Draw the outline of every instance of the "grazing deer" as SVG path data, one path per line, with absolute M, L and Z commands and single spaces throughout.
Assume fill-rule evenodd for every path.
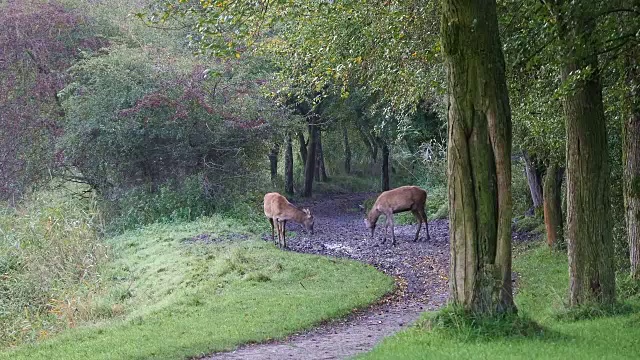
M 427 192 L 416 186 L 403 186 L 398 188 L 383 192 L 378 198 L 364 220 L 367 228 L 371 230 L 371 237 L 373 238 L 377 220 L 380 216 L 384 214 L 386 218 L 385 227 L 385 234 L 382 243 L 386 242 L 388 227 L 391 225 L 392 245 L 395 245 L 394 223 L 393 214 L 407 211 L 411 211 L 418 221 L 418 226 L 414 241 L 418 240 L 422 223 L 424 222 L 427 234 L 426 240 L 430 239 L 428 228 L 427 217 L 424 209 L 426 202 Z
M 272 231 L 272 241 L 280 247 L 287 248 L 285 236 L 286 228 L 286 223 L 289 219 L 302 225 L 308 231 L 313 235 L 314 218 L 309 209 L 299 209 L 293 205 L 283 196 L 278 193 L 275 192 L 271 193 L 267 193 L 264 197 L 264 213 L 271 225 Z M 277 228 L 278 234 L 278 243 L 275 242 L 274 233 L 274 223 Z

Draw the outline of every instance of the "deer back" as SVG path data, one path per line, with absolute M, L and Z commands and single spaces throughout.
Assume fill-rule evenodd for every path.
M 264 202 L 264 212 L 267 217 L 274 218 L 281 220 L 291 220 L 302 223 L 309 213 L 308 210 L 304 211 L 299 209 L 293 205 L 283 196 L 278 193 L 269 193 L 265 195 Z

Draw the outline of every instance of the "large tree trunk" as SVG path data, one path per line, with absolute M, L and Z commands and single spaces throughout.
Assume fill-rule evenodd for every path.
M 511 261 L 511 226 L 512 210 L 511 187 L 511 115 L 505 76 L 505 65 L 499 35 L 495 0 L 443 0 L 441 28 L 443 49 L 448 81 L 448 184 L 450 211 L 450 301 L 470 312 L 482 314 L 492 314 L 516 311 L 512 294 Z
M 347 125 L 343 122 L 342 125 L 343 138 L 344 152 L 344 170 L 346 174 L 350 174 L 351 172 L 351 161 L 352 155 L 349 141 Z
M 564 244 L 562 215 L 561 188 L 563 173 L 563 169 L 559 167 L 555 162 L 547 167 L 544 179 L 544 202 L 544 218 L 548 245 L 552 248 L 562 248 Z
M 292 141 L 291 134 L 287 134 L 286 140 L 285 155 L 285 192 L 290 195 L 294 194 L 293 168 L 293 158 Z
M 564 63 L 562 71 L 562 79 L 572 81 L 571 89 L 564 97 L 564 110 L 566 119 L 567 197 L 567 232 L 570 284 L 570 307 L 595 302 L 607 304 L 615 301 L 615 279 L 613 253 L 612 225 L 610 204 L 609 163 L 605 118 L 597 56 L 594 46 L 596 40 L 591 36 L 595 26 L 593 8 L 586 3 L 571 3 L 571 12 L 565 13 L 562 1 L 556 1 L 556 11 L 559 37 L 563 46 Z M 583 79 L 570 78 L 572 74 L 585 74 Z
M 277 179 L 277 167 L 279 152 L 279 145 L 275 143 L 272 147 L 270 152 L 268 156 L 270 163 L 270 171 L 271 179 L 272 183 L 275 183 Z
M 299 153 L 303 164 L 303 168 L 306 168 L 306 161 L 308 156 L 307 151 L 307 141 L 305 141 L 305 138 L 303 133 L 302 132 L 298 132 L 297 134 L 299 143 Z
M 319 130 L 318 126 L 312 123 L 310 123 L 308 127 L 309 129 L 309 137 L 307 155 L 307 159 L 305 164 L 304 183 L 303 197 L 311 197 L 314 177 L 314 173 L 316 161 L 315 162 L 316 157 L 317 141 Z
M 534 212 L 535 215 L 539 215 L 543 204 L 542 184 L 542 180 L 541 171 L 539 170 L 539 166 L 536 160 L 531 158 L 527 152 L 525 151 L 523 155 L 525 162 L 525 169 L 532 199 Z
M 640 279 L 640 62 L 638 58 L 640 51 L 637 50 L 630 53 L 626 66 L 628 71 L 627 80 L 629 85 L 630 93 L 628 97 L 630 101 L 629 106 L 629 114 L 626 118 L 623 128 L 623 138 L 624 146 L 623 151 L 625 215 L 629 245 L 631 276 L 636 279 Z
M 390 190 L 390 185 L 389 162 L 390 153 L 388 145 L 385 140 L 382 144 L 382 166 L 381 183 L 382 191 Z

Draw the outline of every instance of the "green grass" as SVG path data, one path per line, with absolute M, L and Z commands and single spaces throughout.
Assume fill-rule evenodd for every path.
M 103 320 L 66 331 L 49 339 L 0 353 L 0 359 L 82 359 L 181 358 L 234 348 L 239 344 L 280 338 L 332 318 L 346 315 L 354 309 L 371 303 L 393 289 L 393 280 L 369 266 L 357 262 L 282 251 L 252 235 L 249 228 L 229 219 L 217 216 L 189 224 L 159 224 L 123 234 L 108 241 L 115 257 L 101 273 L 105 282 L 105 295 L 94 304 L 97 312 L 104 314 Z M 210 244 L 194 243 L 185 240 L 203 232 L 220 239 L 238 238 L 239 233 L 247 240 L 225 240 Z
M 358 358 L 362 359 L 547 359 L 628 359 L 637 358 L 640 351 L 640 303 L 637 299 L 628 301 L 622 306 L 626 310 L 614 316 L 592 317 L 577 321 L 569 321 L 562 315 L 568 286 L 566 253 L 550 252 L 544 245 L 536 245 L 515 257 L 514 268 L 520 275 L 516 299 L 519 315 L 503 319 L 471 319 L 456 315 L 455 311 L 446 309 L 437 314 L 427 313 L 417 325 L 385 340 L 371 352 Z

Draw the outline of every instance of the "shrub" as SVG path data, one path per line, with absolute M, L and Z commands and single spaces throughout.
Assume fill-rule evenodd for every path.
M 123 46 L 113 46 L 100 54 L 85 58 L 71 68 L 74 82 L 65 89 L 63 95 L 66 113 L 65 132 L 58 145 L 65 157 L 65 162 L 71 170 L 66 176 L 88 184 L 103 197 L 109 216 L 118 218 L 116 228 L 127 228 L 156 221 L 189 220 L 210 213 L 214 209 L 228 208 L 224 203 L 231 202 L 229 194 L 241 194 L 256 184 L 262 184 L 266 171 L 254 171 L 262 162 L 267 117 L 257 109 L 267 107 L 252 87 L 256 83 L 231 72 L 222 74 L 168 54 L 144 49 L 134 49 Z
M 5 208 L 0 215 L 0 305 L 0 347 L 41 338 L 66 327 L 73 327 L 79 322 L 94 318 L 96 314 L 93 298 L 100 289 L 99 268 L 106 258 L 108 250 L 99 237 L 99 230 L 102 226 L 102 219 L 95 202 L 86 199 L 70 198 L 60 193 L 40 191 L 30 196 L 15 208 Z
M 97 49 L 106 42 L 95 33 L 80 12 L 68 11 L 56 1 L 30 0 L 16 1 L 2 1 L 0 17 L 0 102 L 2 110 L 0 116 L 0 196 L 3 200 L 18 198 L 34 186 L 49 180 L 51 171 L 59 166 L 60 157 L 55 151 L 54 143 L 61 133 L 61 110 L 55 94 L 67 84 L 68 77 L 65 71 L 83 50 Z

